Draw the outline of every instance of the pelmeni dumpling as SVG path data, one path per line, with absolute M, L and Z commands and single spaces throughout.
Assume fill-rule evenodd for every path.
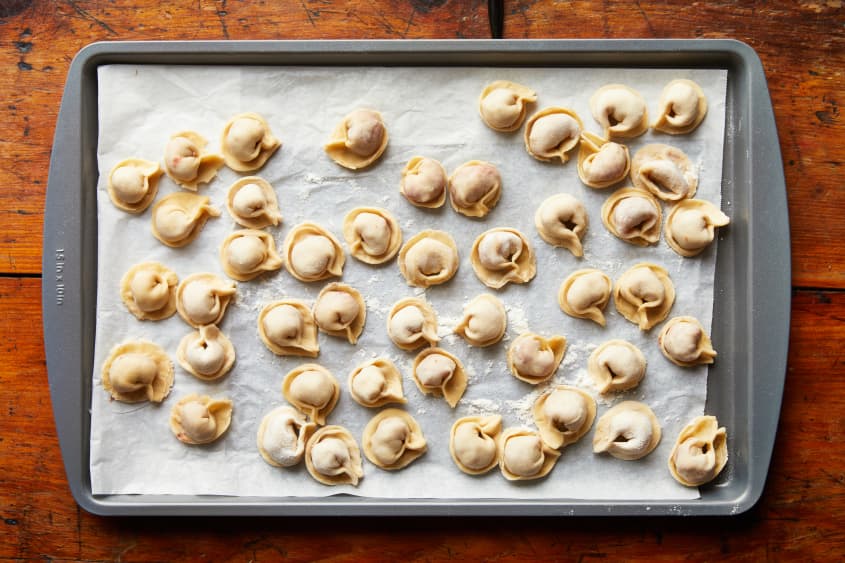
M 577 168 L 579 177 L 584 184 L 592 188 L 600 189 L 605 188 L 622 181 L 629 173 L 631 162 L 629 151 L 627 146 L 606 139 L 587 131 L 582 131 L 578 158 L 578 164 Z
M 409 285 L 419 287 L 427 287 L 444 283 L 452 278 L 458 270 L 459 262 L 457 247 L 453 238 L 447 232 L 436 230 L 427 230 L 419 233 L 410 238 L 401 248 L 398 259 L 400 270 Z
M 319 429 L 310 437 L 306 445 L 305 456 L 306 467 L 309 473 L 314 479 L 323 484 L 332 486 L 346 484 L 356 486 L 364 474 L 363 471 L 360 450 L 351 433 L 346 429 L 337 425 L 330 425 Z
M 304 415 L 289 406 L 281 406 L 271 411 L 262 418 L 257 434 L 257 444 L 260 455 L 269 464 L 276 467 L 289 467 L 298 464 L 304 455 L 307 441 L 317 428 L 316 424 L 307 421 Z
M 280 140 L 273 135 L 267 122 L 263 117 L 255 113 L 244 113 L 233 116 L 226 124 L 222 133 L 221 146 L 226 165 L 233 170 L 240 172 L 250 172 L 260 169 L 270 157 L 282 144 Z
M 560 456 L 560 452 L 546 444 L 543 440 L 539 432 L 522 428 L 511 428 L 503 431 L 501 436 L 500 461 L 500 469 L 505 478 L 511 481 L 539 479 L 546 476 L 553 468 L 557 460 Z
M 636 460 L 646 456 L 655 449 L 661 438 L 661 427 L 652 410 L 645 404 L 634 401 L 623 401 L 610 409 L 600 417 L 596 424 L 596 429 L 593 440 L 593 453 L 608 453 L 614 457 L 624 460 Z
M 135 214 L 143 212 L 153 201 L 157 193 L 159 179 L 163 172 L 158 163 L 137 158 L 129 158 L 118 162 L 110 171 L 107 183 L 107 190 L 113 204 L 118 208 L 124 211 Z
M 609 139 L 638 137 L 648 130 L 648 116 L 646 102 L 639 93 L 630 87 L 620 84 L 609 84 L 598 89 L 589 100 L 590 109 L 594 118 L 604 129 L 604 137 Z
M 318 328 L 327 334 L 346 338 L 351 344 L 355 344 L 363 329 L 366 321 L 366 306 L 363 298 L 357 290 L 348 285 L 340 283 L 331 283 L 323 288 L 316 299 L 313 309 L 313 315 Z
M 499 439 L 502 427 L 502 417 L 498 415 L 490 415 L 488 416 L 469 416 L 458 419 L 452 426 L 450 434 L 450 453 L 453 460 L 461 471 L 470 475 L 480 475 L 486 473 L 495 467 L 499 462 L 500 455 L 499 446 Z
M 358 260 L 370 264 L 381 264 L 393 258 L 399 250 L 402 243 L 402 233 L 398 222 L 394 216 L 385 209 L 373 207 L 358 207 L 349 212 L 344 218 L 343 233 L 351 255 Z
M 196 328 L 204 325 L 217 324 L 221 321 L 230 302 L 236 293 L 236 283 L 224 280 L 211 273 L 196 273 L 184 278 L 177 288 L 177 310 L 185 322 Z
M 252 229 L 244 229 L 233 232 L 225 238 L 221 246 L 220 253 L 222 267 L 227 276 L 239 281 L 248 281 L 266 272 L 278 270 L 282 267 L 282 259 L 277 252 L 274 238 L 264 231 Z
M 664 88 L 660 97 L 658 115 L 652 126 L 655 130 L 671 134 L 684 134 L 689 133 L 696 129 L 703 120 L 707 112 L 707 102 L 704 92 L 696 82 L 686 79 L 676 79 L 668 83 Z
M 310 307 L 304 302 L 292 299 L 286 299 L 270 303 L 263 308 L 258 317 L 258 332 L 262 341 L 269 350 L 275 354 L 285 356 L 290 355 L 310 357 L 316 357 L 319 353 L 319 346 L 317 336 L 317 326 Z
M 386 470 L 397 470 L 405 467 L 425 453 L 427 449 L 427 444 L 421 428 L 417 421 L 407 412 L 392 408 L 381 411 L 370 420 L 364 429 L 361 443 L 364 454 L 374 465 Z
M 582 202 L 570 194 L 560 193 L 545 199 L 538 208 L 535 214 L 535 226 L 542 239 L 552 245 L 567 249 L 576 257 L 583 256 L 582 240 L 586 233 L 589 223 L 587 212 Z
M 332 133 L 330 140 L 324 147 L 325 151 L 331 159 L 339 165 L 352 170 L 364 168 L 374 163 L 384 152 L 388 143 L 388 134 L 380 112 L 368 109 L 357 109 L 343 118 Z
M 561 285 L 558 294 L 558 304 L 563 312 L 573 317 L 591 320 L 604 327 L 606 322 L 603 312 L 610 299 L 612 292 L 612 281 L 606 274 L 596 269 L 580 269 L 569 275 Z
M 455 211 L 469 217 L 485 217 L 498 202 L 501 195 L 502 181 L 501 176 L 496 166 L 488 162 L 476 160 L 471 160 L 458 167 L 449 178 L 449 186 L 450 203 Z
M 618 311 L 628 320 L 638 325 L 641 330 L 647 331 L 666 318 L 673 305 L 675 297 L 674 285 L 667 272 L 664 268 L 650 263 L 640 263 L 635 265 L 621 275 L 614 287 L 614 302 Z
M 159 262 L 142 262 L 132 266 L 122 278 L 120 286 L 121 297 L 128 310 L 139 320 L 160 320 L 171 317 L 176 311 L 176 290 L 178 282 L 178 276 L 171 270 Z
M 283 220 L 279 209 L 276 194 L 269 182 L 257 176 L 242 177 L 231 185 L 227 194 L 227 209 L 234 220 L 245 227 L 252 229 L 260 229 L 271 225 L 276 227 Z
M 614 339 L 603 343 L 592 352 L 588 360 L 588 372 L 600 393 L 604 394 L 609 392 L 626 390 L 638 386 L 646 372 L 647 363 L 644 355 L 636 346 L 624 340 Z
M 404 350 L 413 350 L 425 345 L 436 346 L 440 339 L 437 333 L 438 324 L 436 314 L 429 304 L 419 298 L 412 297 L 401 299 L 395 303 L 388 314 L 387 325 L 388 334 L 392 342 L 398 347 Z
M 286 237 L 284 243 L 284 256 L 286 269 L 298 280 L 306 282 L 319 281 L 330 277 L 342 275 L 345 258 L 343 250 L 338 240 L 329 232 L 318 224 L 310 222 L 303 222 L 293 228 Z
M 127 342 L 114 347 L 103 364 L 101 371 L 101 379 L 104 389 L 116 400 L 127 403 L 134 403 L 148 401 L 159 403 L 169 394 L 174 380 L 174 370 L 172 362 L 162 348 L 150 342 L 140 340 Z
M 214 325 L 207 325 L 199 327 L 198 331 L 189 333 L 181 339 L 177 352 L 177 360 L 182 367 L 197 378 L 208 381 L 218 379 L 226 374 L 232 367 L 236 357 L 234 347 L 229 339 Z
M 232 401 L 228 399 L 214 399 L 206 395 L 191 394 L 182 398 L 172 407 L 170 419 L 170 427 L 177 439 L 184 443 L 193 445 L 210 443 L 221 437 L 230 426 L 233 407 Z
M 524 142 L 527 153 L 538 160 L 548 162 L 558 159 L 563 163 L 569 161 L 569 153 L 579 144 L 583 125 L 577 114 L 570 109 L 561 107 L 550 107 L 539 111 L 528 120 L 524 132 Z
M 325 368 L 317 364 L 303 364 L 292 370 L 285 377 L 282 387 L 282 393 L 285 399 L 314 422 L 319 425 L 324 425 L 327 417 L 335 407 L 340 395 L 340 387 L 335 377 Z
M 472 300 L 464 307 L 462 319 L 453 331 L 464 338 L 470 345 L 484 347 L 492 345 L 500 341 L 504 335 L 507 327 L 507 315 L 505 307 L 498 298 L 490 294 L 481 294 Z
M 698 183 L 698 175 L 697 170 L 685 153 L 677 148 L 662 144 L 650 144 L 639 149 L 632 160 L 630 173 L 632 181 L 636 187 L 647 190 L 664 201 L 673 202 L 693 197 L 696 192 Z
M 412 374 L 413 379 L 419 389 L 422 393 L 444 398 L 450 406 L 454 409 L 467 387 L 467 376 L 463 366 L 459 359 L 442 349 L 435 347 L 424 349 L 417 355 L 413 363 Z
M 666 242 L 678 254 L 685 257 L 692 257 L 702 252 L 715 238 L 715 228 L 729 224 L 730 218 L 714 205 L 703 200 L 693 199 L 686 199 L 678 202 L 668 214 L 664 230 Z
M 592 426 L 596 413 L 596 401 L 587 393 L 575 387 L 564 385 L 556 385 L 539 396 L 535 402 L 532 410 L 534 421 L 538 428 L 543 441 L 552 448 L 559 449 L 576 442 L 588 432 Z
M 525 235 L 515 229 L 509 228 L 494 228 L 483 233 L 477 237 L 472 247 L 470 260 L 477 277 L 487 286 L 495 289 L 499 289 L 508 283 L 528 283 L 536 274 L 536 258 L 532 247 Z
M 483 121 L 490 128 L 500 132 L 512 132 L 520 128 L 525 118 L 527 111 L 527 104 L 536 102 L 537 96 L 535 92 L 529 88 L 520 84 L 508 81 L 498 80 L 489 84 L 483 89 L 479 101 L 479 112 Z
M 183 192 L 174 192 L 163 197 L 153 206 L 151 227 L 153 235 L 161 242 L 170 247 L 183 247 L 193 241 L 198 235 L 209 218 L 220 216 L 220 211 L 211 205 L 209 197 Z
M 602 206 L 601 211 L 602 222 L 613 235 L 626 242 L 639 246 L 648 246 L 659 241 L 662 217 L 661 207 L 657 199 L 647 191 L 636 188 L 623 188 L 610 195 Z
M 536 385 L 549 379 L 554 375 L 564 356 L 566 348 L 566 339 L 562 336 L 555 335 L 547 338 L 531 332 L 527 332 L 518 336 L 512 343 L 508 350 L 507 357 L 508 366 L 514 377 L 528 383 Z
M 377 358 L 359 365 L 349 374 L 348 387 L 350 394 L 355 401 L 365 407 L 373 408 L 392 403 L 403 404 L 407 402 L 403 392 L 402 376 L 393 362 L 385 358 Z
M 696 318 L 688 316 L 679 316 L 671 319 L 665 324 L 658 336 L 658 345 L 661 351 L 667 359 L 682 367 L 689 367 L 704 364 L 711 364 L 718 353 L 713 349 L 711 340 L 700 323 Z
M 681 430 L 668 460 L 669 471 L 675 479 L 683 485 L 693 487 L 703 485 L 715 479 L 727 463 L 728 455 L 726 443 L 727 439 L 726 428 L 718 426 L 718 422 L 715 416 L 700 416 L 695 418 Z
M 416 156 L 411 158 L 403 170 L 400 186 L 400 192 L 413 205 L 425 208 L 439 208 L 445 201 L 448 182 L 448 177 L 446 171 L 440 162 L 432 158 Z
M 191 131 L 185 131 L 172 135 L 165 148 L 164 160 L 166 174 L 175 182 L 182 187 L 193 191 L 197 191 L 199 184 L 208 183 L 215 177 L 218 171 L 224 165 L 224 158 L 217 154 L 204 152 L 208 141 L 199 134 Z

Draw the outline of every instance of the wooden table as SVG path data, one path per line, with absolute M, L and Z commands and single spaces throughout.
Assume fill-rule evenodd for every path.
M 594 1 L 554 2 L 507 1 L 505 37 L 515 38 L 736 38 L 749 43 L 762 57 L 774 104 L 787 180 L 793 250 L 793 311 L 787 383 L 777 441 L 764 497 L 746 516 L 717 519 L 392 519 L 106 519 L 80 511 L 70 495 L 56 439 L 45 368 L 40 307 L 42 213 L 54 125 L 68 65 L 79 48 L 98 40 L 215 39 L 428 38 L 488 38 L 489 32 L 485 2 L 437 0 L 304 0 L 292 2 L 110 0 L 1 0 L 0 9 L 0 281 L 0 345 L 5 352 L 0 375 L 0 559 L 125 560 L 230 560 L 311 559 L 356 560 L 365 556 L 383 560 L 470 558 L 534 559 L 641 558 L 674 560 L 686 556 L 697 559 L 841 559 L 845 554 L 845 324 L 845 192 L 841 170 L 845 160 L 845 129 L 838 104 L 845 96 L 845 12 L 840 1 L 741 3 L 718 1 L 686 3 Z

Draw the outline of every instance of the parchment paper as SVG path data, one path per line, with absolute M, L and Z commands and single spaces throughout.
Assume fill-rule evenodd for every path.
M 615 280 L 634 263 L 648 260 L 666 267 L 678 292 L 671 315 L 694 315 L 710 330 L 716 245 L 694 259 L 680 258 L 661 240 L 657 247 L 638 248 L 616 239 L 601 224 L 599 208 L 611 191 L 586 188 L 577 177 L 575 157 L 566 165 L 539 163 L 525 152 L 521 132 L 503 135 L 486 128 L 477 114 L 477 99 L 485 84 L 502 78 L 532 86 L 540 97 L 533 111 L 555 104 L 575 109 L 590 132 L 602 133 L 587 108 L 590 95 L 605 83 L 623 83 L 640 90 L 654 116 L 661 88 L 673 78 L 692 78 L 703 87 L 709 103 L 708 116 L 695 132 L 685 137 L 648 133 L 628 143 L 632 154 L 646 143 L 661 142 L 682 148 L 699 167 L 700 181 L 697 196 L 719 205 L 725 114 L 726 71 L 630 69 L 209 67 L 116 65 L 99 67 L 99 227 L 98 309 L 91 421 L 91 476 L 93 493 L 203 494 L 253 496 L 320 496 L 344 493 L 383 498 L 695 499 L 699 492 L 674 482 L 665 461 L 682 426 L 703 412 L 707 383 L 707 368 L 681 369 L 664 358 L 656 345 L 660 325 L 645 334 L 608 305 L 606 328 L 562 314 L 555 299 L 560 283 L 575 269 L 595 266 Z M 217 251 L 226 234 L 239 228 L 224 209 L 227 189 L 240 175 L 224 167 L 212 183 L 200 189 L 224 213 L 208 223 L 196 241 L 181 250 L 165 247 L 150 234 L 150 210 L 136 217 L 114 208 L 106 193 L 106 178 L 114 163 L 131 156 L 161 161 L 166 140 L 175 132 L 192 129 L 207 137 L 211 151 L 219 151 L 219 136 L 227 119 L 240 112 L 260 112 L 284 144 L 258 174 L 274 185 L 285 222 L 278 228 L 268 228 L 280 247 L 287 230 L 303 220 L 315 220 L 340 238 L 343 216 L 356 205 L 384 206 L 399 219 L 406 240 L 423 229 L 436 228 L 454 234 L 462 265 L 450 283 L 424 291 L 407 286 L 394 260 L 378 268 L 347 258 L 342 280 L 361 291 L 368 305 L 366 328 L 357 346 L 321 333 L 319 361 L 339 379 L 343 394 L 328 423 L 345 425 L 359 441 L 366 422 L 378 412 L 355 404 L 346 391 L 348 373 L 361 362 L 380 355 L 392 359 L 403 372 L 407 409 L 422 425 L 429 451 L 402 472 L 386 472 L 364 460 L 365 476 L 358 487 L 326 487 L 312 480 L 303 466 L 283 470 L 265 464 L 256 448 L 256 432 L 262 416 L 284 402 L 280 391 L 283 375 L 306 359 L 274 356 L 258 340 L 257 314 L 267 302 L 289 296 L 312 301 L 327 281 L 305 285 L 283 270 L 238 285 L 238 296 L 220 325 L 238 350 L 235 368 L 218 383 L 201 382 L 176 365 L 175 387 L 162 405 L 129 405 L 110 400 L 101 383 L 100 369 L 112 346 L 137 337 L 157 342 L 174 359 L 179 340 L 192 329 L 177 316 L 161 322 L 139 322 L 126 310 L 119 296 L 119 280 L 130 266 L 144 260 L 160 260 L 182 278 L 197 271 L 223 275 Z M 580 385 L 599 400 L 598 417 L 619 400 L 635 399 L 650 404 L 664 428 L 660 446 L 643 460 L 631 462 L 591 453 L 592 433 L 564 451 L 553 472 L 544 480 L 511 484 L 496 470 L 477 478 L 458 472 L 448 453 L 449 429 L 456 418 L 475 413 L 501 413 L 504 426 L 533 426 L 529 408 L 542 389 L 517 381 L 508 371 L 504 355 L 511 340 L 525 330 L 566 336 L 570 345 L 553 382 Z M 468 389 L 456 409 L 420 393 L 409 376 L 413 356 L 391 345 L 385 329 L 387 311 L 397 299 L 424 294 L 439 315 L 441 346 L 462 358 L 471 378 Z M 495 162 L 504 178 L 501 202 L 484 220 L 466 219 L 448 206 L 431 212 L 410 206 L 397 190 L 403 166 L 415 154 L 440 159 L 449 173 L 471 158 Z M 490 291 L 475 277 L 468 259 L 474 237 L 490 227 L 516 227 L 528 236 L 537 254 L 537 277 L 528 284 Z M 378 165 L 359 173 L 342 169 L 327 158 L 322 148 L 337 121 L 357 106 L 381 110 L 390 134 L 390 145 Z M 167 425 L 171 406 L 189 392 L 230 397 L 234 402 L 233 422 L 225 437 L 208 446 L 186 446 L 175 439 Z M 648 374 L 637 389 L 600 397 L 586 372 L 587 357 L 598 344 L 617 337 L 631 341 L 646 353 Z M 533 224 L 534 211 L 547 196 L 568 191 L 586 203 L 590 219 L 583 260 L 541 241 Z M 495 292 L 509 308 L 509 326 L 505 341 L 488 349 L 475 349 L 450 333 L 468 300 L 483 292 Z M 179 189 L 168 177 L 161 178 L 159 197 Z

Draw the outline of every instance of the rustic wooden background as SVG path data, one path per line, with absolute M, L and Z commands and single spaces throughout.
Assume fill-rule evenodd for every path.
M 617 1 L 506 1 L 505 37 L 512 38 L 734 38 L 747 42 L 759 53 L 767 73 L 776 115 L 788 187 L 793 257 L 793 310 L 787 384 L 776 446 L 764 498 L 748 515 L 722 519 L 351 519 L 106 519 L 80 511 L 70 495 L 59 453 L 49 398 L 42 341 L 40 299 L 42 213 L 53 132 L 68 64 L 79 49 L 92 41 L 174 39 L 489 38 L 486 3 L 478 0 L 298 0 L 294 1 L 0 0 L 0 325 L 0 346 L 5 353 L 0 364 L 0 560 L 36 559 L 59 560 L 318 560 L 544 559 L 736 559 L 752 561 L 776 559 L 840 560 L 845 552 L 845 316 L 845 132 L 838 102 L 845 97 L 845 12 L 840 1 L 699 2 Z

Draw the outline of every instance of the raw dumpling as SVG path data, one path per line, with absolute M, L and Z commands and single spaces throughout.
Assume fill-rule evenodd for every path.
M 178 282 L 178 277 L 172 270 L 157 262 L 142 262 L 131 267 L 123 277 L 120 286 L 121 298 L 130 312 L 140 320 L 160 320 L 171 317 L 176 311 L 176 289 Z
M 590 99 L 589 104 L 593 117 L 604 129 L 604 137 L 609 139 L 616 138 L 627 138 L 636 137 L 646 132 L 648 128 L 648 117 L 646 103 L 642 96 L 636 91 L 624 85 L 618 84 L 612 84 L 600 87 Z
M 603 312 L 610 299 L 612 291 L 612 281 L 606 274 L 596 269 L 582 269 L 574 272 L 565 279 L 558 292 L 558 304 L 563 312 L 573 317 L 591 320 L 604 327 L 606 322 Z
M 304 455 L 307 440 L 317 428 L 316 424 L 307 421 L 304 415 L 289 406 L 281 406 L 271 411 L 262 418 L 257 435 L 257 444 L 259 452 L 264 460 L 269 464 L 276 467 L 288 467 L 298 464 Z
M 339 165 L 352 170 L 364 168 L 374 163 L 384 152 L 388 143 L 388 134 L 380 112 L 367 109 L 357 109 L 344 117 L 332 133 L 329 143 L 325 145 L 324 149 L 331 159 Z
M 481 294 L 468 303 L 464 308 L 463 317 L 453 331 L 463 337 L 470 345 L 484 347 L 492 345 L 500 341 L 504 335 L 507 327 L 507 314 L 504 306 L 498 298 L 490 294 Z
M 252 229 L 245 229 L 236 231 L 227 236 L 224 240 L 220 250 L 220 256 L 223 269 L 227 276 L 239 281 L 249 281 L 265 272 L 279 270 L 282 266 L 282 260 L 277 252 L 274 238 L 264 231 Z
M 511 481 L 536 479 L 544 477 L 551 471 L 560 455 L 558 451 L 545 443 L 538 432 L 520 428 L 505 429 L 501 437 L 501 448 L 500 469 L 505 478 Z
M 404 468 L 427 451 L 427 444 L 420 425 L 411 415 L 404 411 L 391 408 L 380 412 L 370 420 L 363 431 L 362 442 L 362 448 L 365 455 L 374 465 L 387 470 L 396 470 Z
M 479 101 L 479 112 L 484 123 L 490 128 L 500 132 L 510 132 L 518 130 L 525 119 L 528 103 L 536 102 L 537 96 L 535 92 L 529 88 L 520 84 L 508 81 L 500 80 L 488 84 L 482 92 Z
M 158 163 L 137 158 L 130 158 L 118 162 L 110 171 L 107 183 L 107 190 L 113 204 L 121 210 L 136 214 L 143 212 L 153 201 L 157 193 L 159 179 L 162 174 L 162 169 Z
M 222 279 L 211 273 L 196 273 L 185 278 L 177 288 L 177 310 L 182 318 L 190 325 L 196 328 L 204 325 L 217 324 L 222 320 L 230 301 L 236 293 L 236 284 Z
M 577 114 L 568 108 L 558 107 L 550 107 L 539 111 L 528 120 L 524 132 L 524 143 L 528 154 L 538 160 L 548 162 L 558 159 L 563 163 L 569 160 L 569 153 L 578 145 L 583 125 Z
M 343 225 L 343 234 L 352 256 L 363 262 L 370 264 L 381 264 L 393 258 L 399 250 L 402 243 L 402 233 L 398 222 L 392 214 L 384 209 L 372 207 L 360 207 L 352 210 L 346 215 Z
M 414 350 L 424 345 L 435 346 L 440 341 L 437 332 L 437 320 L 435 312 L 428 303 L 418 298 L 403 298 L 394 304 L 389 313 L 387 321 L 387 329 L 389 337 L 396 346 L 404 350 Z
M 153 206 L 152 215 L 152 233 L 161 242 L 170 247 L 183 247 L 193 241 L 198 235 L 209 218 L 220 216 L 220 211 L 209 204 L 209 197 L 183 192 L 175 192 L 163 197 Z
M 646 263 L 639 263 L 623 273 L 617 281 L 614 288 L 614 302 L 618 311 L 628 320 L 638 325 L 641 330 L 647 331 L 666 318 L 673 305 L 675 297 L 675 292 L 673 283 L 665 269 L 654 264 Z
M 688 316 L 681 316 L 670 319 L 662 329 L 658 336 L 658 344 L 661 351 L 670 361 L 682 367 L 689 367 L 702 364 L 712 364 L 717 354 L 713 348 L 711 340 L 700 323 L 696 318 Z
M 488 162 L 473 160 L 465 163 L 456 169 L 449 179 L 449 186 L 450 203 L 455 211 L 469 217 L 485 217 L 497 203 L 501 195 L 501 176 L 496 166 Z
M 543 201 L 535 213 L 535 226 L 542 239 L 552 245 L 567 249 L 576 257 L 583 257 L 583 249 L 581 241 L 585 235 L 589 224 L 587 212 L 582 202 L 570 194 L 562 193 L 550 197 Z
M 209 381 L 217 379 L 223 376 L 231 369 L 236 357 L 234 348 L 230 340 L 214 325 L 200 326 L 197 332 L 192 332 L 183 337 L 177 350 L 177 359 L 180 365 L 188 372 L 200 379 Z
M 593 453 L 601 453 L 606 452 L 619 459 L 626 460 L 636 460 L 646 456 L 655 449 L 661 438 L 661 427 L 652 410 L 645 404 L 634 401 L 623 401 L 610 409 L 598 419 L 593 440 Z
M 519 284 L 526 283 L 536 275 L 536 257 L 529 241 L 521 232 L 511 228 L 494 228 L 483 233 L 477 237 L 472 247 L 470 260 L 477 277 L 488 287 L 498 289 L 511 282 Z
M 416 206 L 426 208 L 438 208 L 445 202 L 448 179 L 446 171 L 440 162 L 431 158 L 415 156 L 407 163 L 402 172 L 402 179 L 400 185 L 400 191 L 409 202 Z
M 116 400 L 127 403 L 136 403 L 146 401 L 160 403 L 170 392 L 174 379 L 174 369 L 171 361 L 163 349 L 153 343 L 144 341 L 131 341 L 114 347 L 103 364 L 101 378 L 104 389 Z
M 419 233 L 409 239 L 400 250 L 398 261 L 401 272 L 409 285 L 419 287 L 427 287 L 444 283 L 452 278 L 458 270 L 459 262 L 457 247 L 452 237 L 447 232 L 436 230 L 427 230 Z
M 598 388 L 599 392 L 603 394 L 613 391 L 622 391 L 638 386 L 645 374 L 647 363 L 644 355 L 636 346 L 624 340 L 614 339 L 602 344 L 592 352 L 588 360 L 588 372 Z
M 302 301 L 289 299 L 272 302 L 264 307 L 258 316 L 258 330 L 261 340 L 270 351 L 278 355 L 285 356 L 289 355 L 315 357 L 319 354 L 316 323 L 309 306 Z
M 344 252 L 338 240 L 330 233 L 318 224 L 310 222 L 303 222 L 293 228 L 285 238 L 284 245 L 285 268 L 297 279 L 304 282 L 318 281 L 334 276 L 341 276 L 345 260 Z
M 683 485 L 693 487 L 703 485 L 715 479 L 725 466 L 727 461 L 728 455 L 726 444 L 726 428 L 718 426 L 718 422 L 715 416 L 700 416 L 695 418 L 681 430 L 668 460 L 669 469 L 673 477 Z
M 498 464 L 500 456 L 499 447 L 499 438 L 502 427 L 502 418 L 499 414 L 488 416 L 469 416 L 458 419 L 452 426 L 450 436 L 450 453 L 454 462 L 461 471 L 470 475 L 480 475 L 488 472 Z
M 685 199 L 677 203 L 669 212 L 664 229 L 666 241 L 673 250 L 681 256 L 692 257 L 703 251 L 715 239 L 715 228 L 729 224 L 730 220 L 722 211 L 712 204 L 703 200 L 693 199 Z
M 221 145 L 226 165 L 233 170 L 240 172 L 250 172 L 260 169 L 270 157 L 282 144 L 280 140 L 273 135 L 267 122 L 263 117 L 255 113 L 244 113 L 232 117 L 225 126 L 222 134 Z
M 325 368 L 317 364 L 302 364 L 288 373 L 283 381 L 282 392 L 285 399 L 314 422 L 319 425 L 324 425 L 327 417 L 335 407 L 340 395 L 340 387 L 335 377 Z
M 589 187 L 598 189 L 606 188 L 623 180 L 629 173 L 631 162 L 629 151 L 627 146 L 607 140 L 588 131 L 582 131 L 578 159 L 578 175 L 582 182 Z
M 467 386 L 467 377 L 462 363 L 453 355 L 440 348 L 432 347 L 422 351 L 415 358 L 412 370 L 412 376 L 417 386 L 422 393 L 444 398 L 450 407 L 454 408 L 462 396 Z
M 233 407 L 231 399 L 214 399 L 206 395 L 191 394 L 182 398 L 172 407 L 170 419 L 170 429 L 181 442 L 192 445 L 209 443 L 218 439 L 226 432 L 230 425 Z
M 540 395 L 535 402 L 532 410 L 535 423 L 544 442 L 556 450 L 574 443 L 581 439 L 591 429 L 596 413 L 596 402 L 590 395 L 575 387 L 563 385 L 557 385 Z
M 704 93 L 699 85 L 693 81 L 685 79 L 677 79 L 668 83 L 662 91 L 659 102 L 659 109 L 657 118 L 652 126 L 656 130 L 671 134 L 684 134 L 689 133 L 696 129 L 703 120 L 707 111 L 707 102 Z
M 337 283 L 331 283 L 322 289 L 315 302 L 313 309 L 313 315 L 318 328 L 330 335 L 346 338 L 351 344 L 355 344 L 363 329 L 366 319 L 366 306 L 363 298 L 357 290 L 345 284 Z
M 363 471 L 360 450 L 352 435 L 345 428 L 335 425 L 330 425 L 319 429 L 310 437 L 306 445 L 305 456 L 306 467 L 309 473 L 314 479 L 323 484 L 332 486 L 346 484 L 356 486 L 363 475 Z
M 279 210 L 276 194 L 269 182 L 257 176 L 251 176 L 238 179 L 229 189 L 227 196 L 227 209 L 234 220 L 242 226 L 253 229 L 260 229 L 271 225 L 276 227 L 282 220 L 282 216 Z
M 647 190 L 664 201 L 673 202 L 692 197 L 696 193 L 698 182 L 698 175 L 694 166 L 685 153 L 677 148 L 662 144 L 649 144 L 638 150 L 633 159 L 630 173 L 632 181 L 636 187 Z
M 662 217 L 662 211 L 659 202 L 647 191 L 635 188 L 625 188 L 612 193 L 601 207 L 602 224 L 614 235 L 624 241 L 639 246 L 647 246 L 655 243 L 659 240 Z
M 216 175 L 218 170 L 224 165 L 224 159 L 220 155 L 205 152 L 207 141 L 200 134 L 190 131 L 173 134 L 165 147 L 165 171 L 172 180 L 182 187 L 193 191 L 197 191 L 199 184 L 210 182 Z
M 392 361 L 384 358 L 378 358 L 364 363 L 355 368 L 349 375 L 348 386 L 350 394 L 355 401 L 363 406 L 373 408 L 392 403 L 403 404 L 407 402 L 404 396 L 403 389 L 402 377 L 398 369 Z
M 528 383 L 536 385 L 549 379 L 553 376 L 564 356 L 566 348 L 566 339 L 562 336 L 555 335 L 548 338 L 548 339 L 534 333 L 527 332 L 518 336 L 508 349 L 507 358 L 508 367 L 516 378 Z

